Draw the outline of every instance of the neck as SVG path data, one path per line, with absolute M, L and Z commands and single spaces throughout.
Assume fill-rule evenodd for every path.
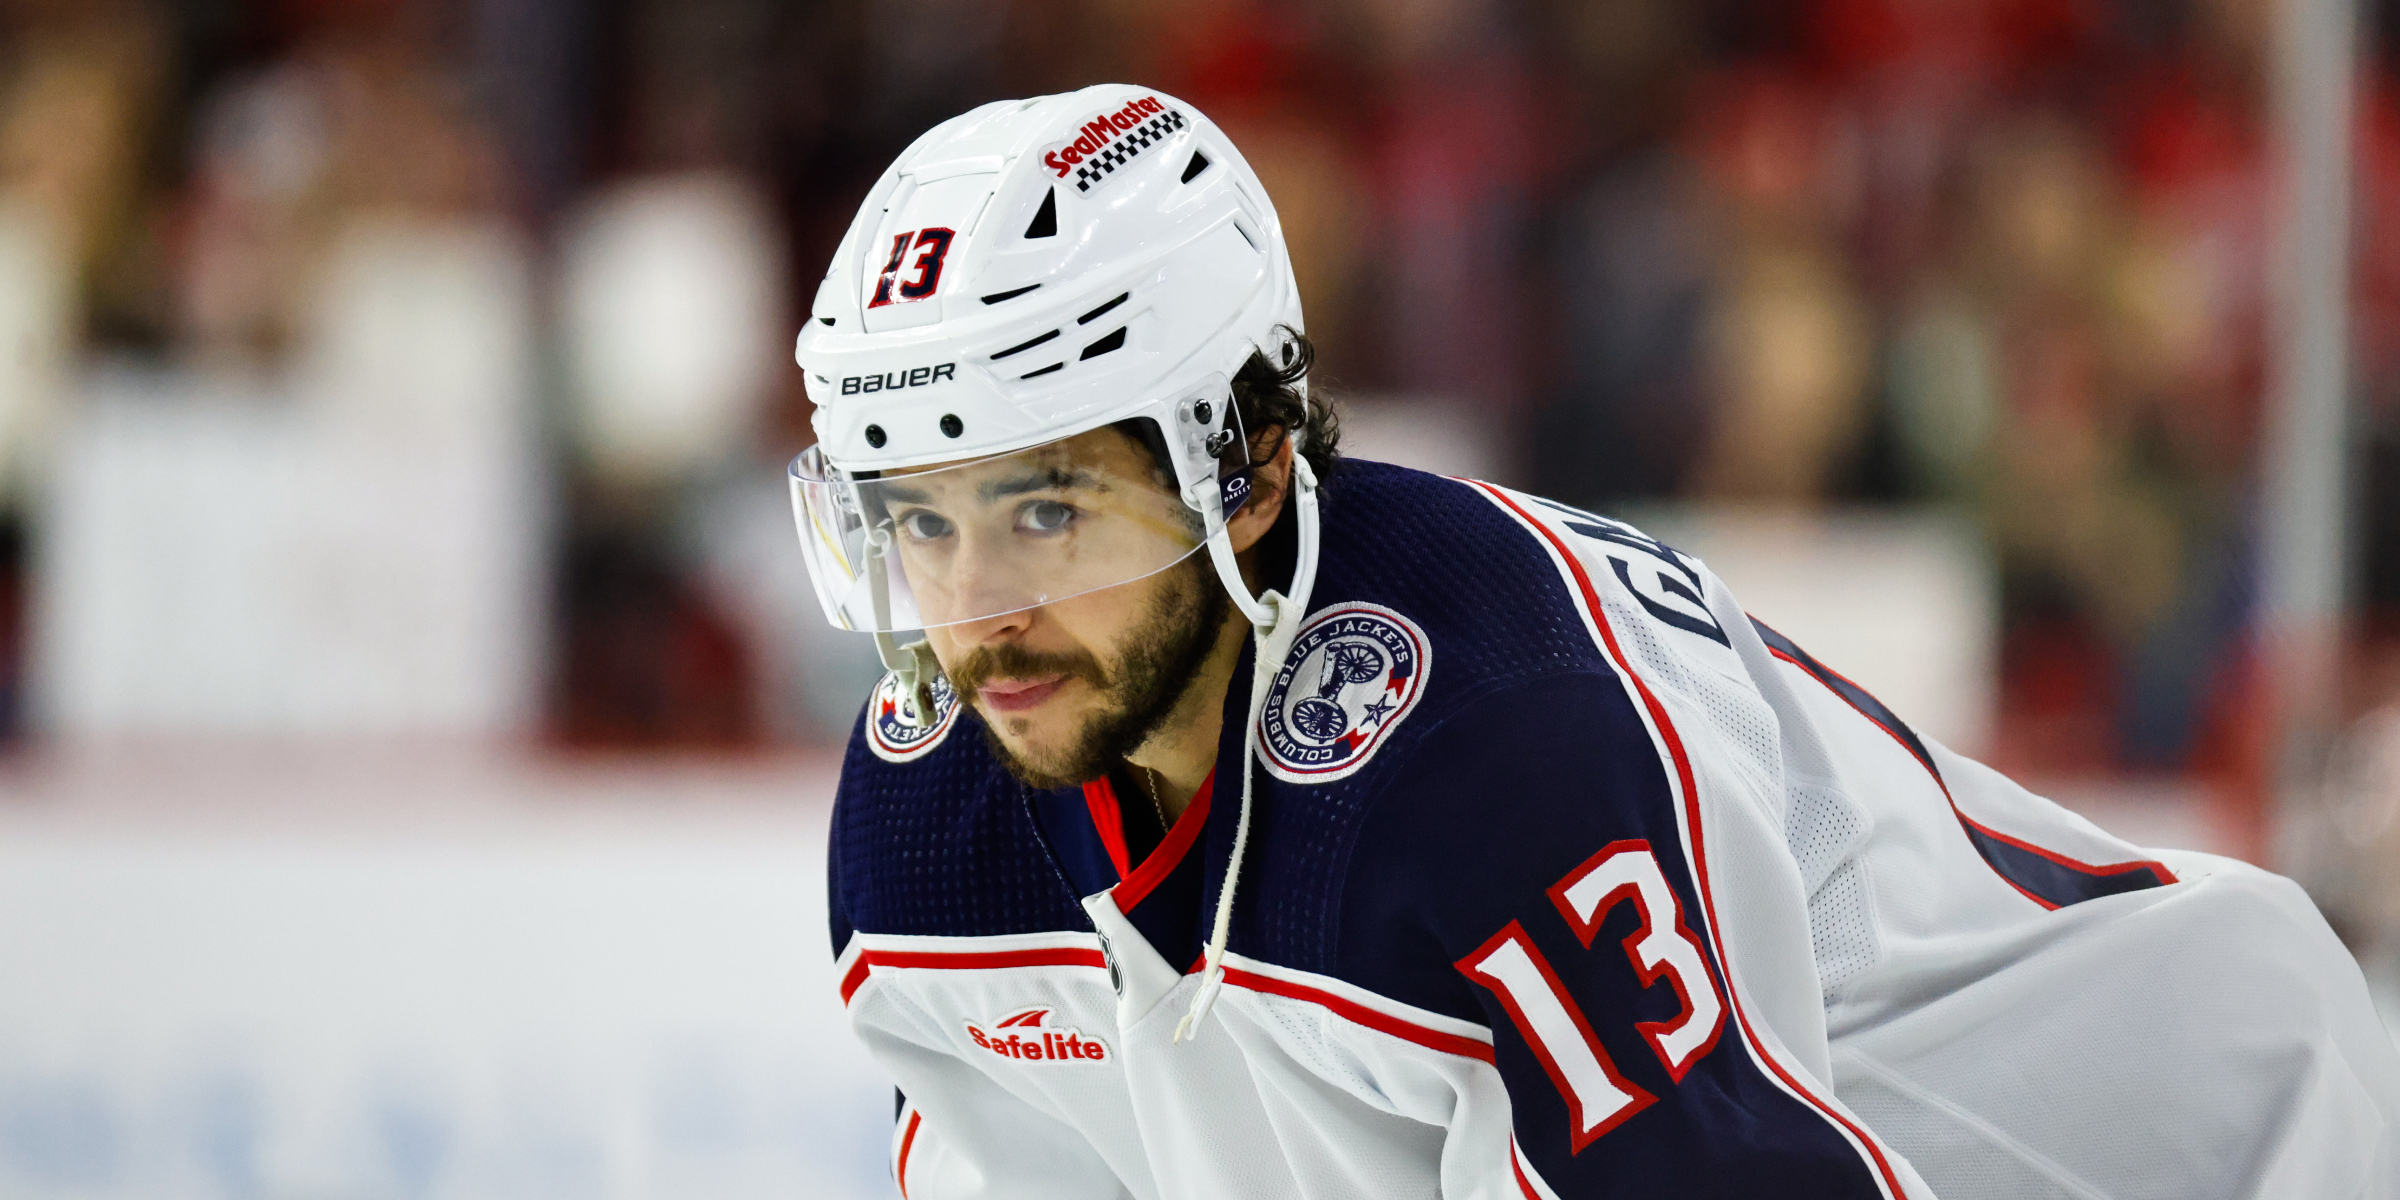
M 1133 767 L 1147 770 L 1157 790 L 1157 799 L 1170 823 L 1179 819 L 1215 766 L 1222 731 L 1225 698 L 1250 627 L 1237 610 L 1229 610 L 1210 653 L 1157 732 L 1126 757 Z
M 1181 817 L 1215 765 L 1222 733 L 1225 698 L 1251 627 L 1238 606 L 1229 604 L 1210 654 L 1159 730 L 1126 757 L 1127 762 L 1154 774 L 1157 799 L 1170 825 Z M 1255 544 L 1235 554 L 1245 587 L 1257 595 L 1259 566 Z

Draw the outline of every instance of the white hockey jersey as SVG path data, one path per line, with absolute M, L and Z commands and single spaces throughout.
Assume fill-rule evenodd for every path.
M 1031 791 L 1000 769 L 969 712 L 947 695 L 930 729 L 895 720 L 889 679 L 868 706 L 846 763 L 830 846 L 833 935 L 850 1022 L 905 1093 L 892 1143 L 895 1178 L 907 1197 L 1163 1198 L 2004 1197 L 2400 1197 L 2400 1055 L 2372 1012 L 2359 972 L 2302 892 L 2278 876 L 2209 855 L 2138 849 L 1914 732 L 1876 700 L 1744 612 L 1705 567 L 1623 524 L 1488 485 L 1345 461 L 1323 489 L 1324 551 L 1312 610 L 1260 714 L 1256 811 L 1236 894 L 1225 990 L 1192 1040 L 1173 1045 L 1233 841 L 1234 805 L 1202 793 L 1169 831 L 1101 780 L 1069 792 Z M 1248 697 L 1235 687 L 1215 778 L 1238 795 Z

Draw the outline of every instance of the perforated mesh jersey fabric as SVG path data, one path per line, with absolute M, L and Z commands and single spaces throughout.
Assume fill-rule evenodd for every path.
M 1783 776 L 1780 742 L 1780 727 L 1775 714 L 1747 680 L 1731 680 L 1703 666 L 1688 673 L 1688 680 L 1707 713 L 1718 743 L 1732 752 L 1725 761 L 1744 775 L 1744 782 L 1764 796 L 1779 793 Z
M 1807 780 L 1787 779 L 1785 835 L 1808 898 L 1809 925 L 1823 992 L 1830 1004 L 1841 986 L 1871 968 L 1882 954 L 1864 861 L 1848 857 L 1866 839 L 1871 825 L 1864 810 L 1837 789 Z
M 1042 846 L 1027 803 L 1030 793 L 990 756 L 977 715 L 966 709 L 942 745 L 923 757 L 904 764 L 886 763 L 866 747 L 863 722 L 851 739 L 831 834 L 831 851 L 841 891 L 834 899 L 855 929 L 872 933 L 942 936 L 979 936 L 1091 928 L 1070 885 Z

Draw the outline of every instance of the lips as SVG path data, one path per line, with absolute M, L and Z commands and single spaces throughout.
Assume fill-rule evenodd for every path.
M 1023 712 L 1038 706 L 1050 698 L 1068 680 L 1066 675 L 1054 675 L 1044 679 L 1030 680 L 996 680 L 982 685 L 976 693 L 987 708 L 996 712 Z

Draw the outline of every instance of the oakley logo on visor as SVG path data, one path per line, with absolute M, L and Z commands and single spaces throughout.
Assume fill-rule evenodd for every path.
M 1245 468 L 1224 476 L 1220 481 L 1221 512 L 1228 520 L 1246 503 L 1251 491 L 1251 468 Z

